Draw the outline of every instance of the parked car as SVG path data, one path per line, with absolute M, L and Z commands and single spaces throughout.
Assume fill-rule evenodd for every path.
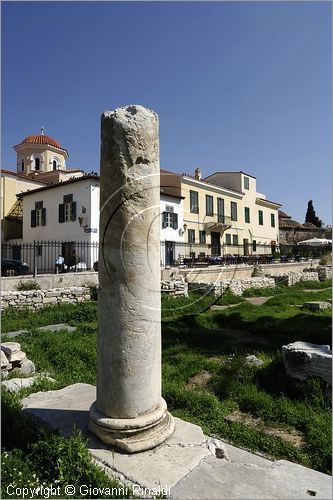
M 23 261 L 11 259 L 1 259 L 1 276 L 13 276 L 28 274 L 30 269 L 29 265 Z

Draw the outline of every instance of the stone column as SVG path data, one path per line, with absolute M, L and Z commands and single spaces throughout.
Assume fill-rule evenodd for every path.
M 102 114 L 101 130 L 100 229 L 99 280 L 98 315 L 99 327 L 97 369 L 97 400 L 91 405 L 89 428 L 103 441 L 132 453 L 152 448 L 166 440 L 174 430 L 174 422 L 161 395 L 160 244 L 160 180 L 158 122 L 157 114 L 141 106 L 129 106 Z

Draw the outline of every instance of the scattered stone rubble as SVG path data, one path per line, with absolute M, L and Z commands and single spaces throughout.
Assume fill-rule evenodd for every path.
M 44 373 L 38 374 L 35 373 L 35 366 L 33 362 L 26 357 L 26 353 L 21 350 L 21 345 L 16 342 L 3 342 L 1 345 L 1 379 L 2 379 L 1 385 L 11 392 L 17 392 L 24 388 L 31 387 L 39 378 L 53 383 L 56 382 L 55 380 Z M 7 380 L 3 380 L 8 378 L 9 375 L 14 373 L 25 377 L 23 378 L 12 378 Z M 27 378 L 26 375 L 33 375 Z
M 20 374 L 31 374 L 35 373 L 35 366 L 33 362 L 26 357 L 26 353 L 21 350 L 21 345 L 16 342 L 2 342 L 1 345 L 1 374 L 2 378 L 7 378 L 10 373 L 14 372 Z
M 224 280 L 213 282 L 207 282 L 201 281 L 189 283 L 189 290 L 204 294 L 208 294 L 217 297 L 229 290 L 236 295 L 242 295 L 245 290 L 251 288 L 274 288 L 277 284 L 282 283 L 288 286 L 291 286 L 300 281 L 316 281 L 329 278 L 331 272 L 331 268 L 327 266 L 321 266 L 324 270 L 315 269 L 307 270 L 304 272 L 299 272 L 277 273 L 273 275 L 264 277 L 259 277 L 241 278 L 229 280 Z
M 184 281 L 184 279 L 180 276 L 175 276 L 177 277 L 172 277 L 168 280 L 162 280 L 161 283 L 161 292 L 166 293 L 173 296 L 179 296 L 188 297 L 188 283 Z
M 330 302 L 326 301 L 310 301 L 304 303 L 303 307 L 310 310 L 317 311 L 326 309 L 330 309 L 332 308 L 332 304 Z
M 53 383 L 57 382 L 52 378 L 47 376 L 45 376 L 42 374 L 36 374 L 36 376 L 24 378 L 14 378 L 1 382 L 1 385 L 6 388 L 9 392 L 17 392 L 24 388 L 27 388 L 32 386 L 36 381 L 41 380 L 46 380 L 49 382 Z
M 201 282 L 203 281 L 189 283 L 189 290 L 197 292 L 203 294 L 214 295 L 212 296 L 217 297 L 229 290 L 236 295 L 242 295 L 245 290 L 251 288 L 268 288 L 275 287 L 275 282 L 273 278 L 264 278 L 255 277 L 251 278 L 243 278 L 231 280 L 224 280 L 217 282 Z
M 305 380 L 311 376 L 318 376 L 331 385 L 332 383 L 332 351 L 329 345 L 320 345 L 299 341 L 297 342 L 291 343 L 282 347 L 282 353 L 285 367 L 288 375 L 299 380 Z
M 9 306 L 19 307 L 17 308 L 26 307 L 33 310 L 48 305 L 53 305 L 63 303 L 78 303 L 90 300 L 90 289 L 86 287 L 72 287 L 68 288 L 58 288 L 43 290 L 17 291 L 7 291 L 2 294 L 1 307 L 3 309 Z
M 248 366 L 262 367 L 264 364 L 264 362 L 260 359 L 253 355 L 248 354 L 245 359 L 245 365 Z
M 272 276 L 276 284 L 284 284 L 288 286 L 291 286 L 298 282 L 303 281 L 317 281 L 319 280 L 317 271 L 313 270 L 314 271 L 299 272 L 277 273 Z

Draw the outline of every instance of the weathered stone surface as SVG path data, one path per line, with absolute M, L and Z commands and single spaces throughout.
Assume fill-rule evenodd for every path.
M 318 281 L 318 273 L 315 269 L 310 271 L 300 272 L 275 273 L 271 276 L 274 278 L 276 284 L 282 283 L 288 286 L 291 286 L 301 281 Z
M 22 351 L 18 351 L 20 352 L 16 352 L 10 355 L 9 360 L 11 363 L 15 363 L 22 362 L 26 357 L 26 353 Z
M 254 355 L 247 355 L 245 359 L 245 364 L 249 366 L 253 366 L 260 367 L 264 364 L 262 360 L 258 358 Z
M 194 291 L 198 293 L 212 295 L 216 297 L 220 296 L 224 293 L 229 290 L 236 295 L 242 295 L 246 289 L 255 288 L 270 288 L 275 287 L 275 282 L 273 278 L 261 277 L 248 277 L 250 278 L 227 279 L 229 280 L 224 279 L 219 281 L 209 282 L 204 282 L 200 281 L 196 282 L 190 282 L 188 285 L 190 291 Z
M 162 280 L 161 283 L 161 291 L 162 293 L 166 293 L 173 296 L 181 296 L 188 297 L 188 284 L 189 283 L 185 282 L 184 278 L 180 276 L 175 276 L 177 277 L 172 277 L 171 276 L 169 280 Z
M 212 499 L 221 500 L 240 499 L 282 499 L 286 500 L 295 499 L 310 499 L 312 494 L 316 499 L 327 500 L 331 497 L 332 480 L 330 476 L 284 460 L 274 462 L 257 457 L 253 454 L 237 449 L 236 453 L 231 451 L 232 446 L 226 445 L 230 456 L 234 455 L 237 459 L 228 461 L 218 460 L 212 456 L 203 459 L 198 466 L 194 469 L 171 489 L 171 497 L 178 500 L 187 499 L 199 500 Z
M 10 363 L 8 359 L 3 350 L 1 350 L 1 369 L 6 369 L 7 367 Z
M 24 388 L 30 387 L 36 382 L 42 378 L 49 381 L 50 382 L 54 383 L 55 381 L 53 378 L 49 377 L 41 377 L 37 375 L 38 376 L 23 378 L 12 378 L 12 379 L 1 382 L 1 385 L 11 392 L 17 392 Z
M 327 301 L 310 301 L 304 303 L 304 308 L 311 310 L 318 311 L 318 310 L 331 309 L 331 303 Z
M 44 290 L 34 290 L 22 292 L 8 292 L 2 297 L 1 306 L 2 310 L 10 305 L 19 308 L 26 307 L 29 309 L 37 309 L 46 305 L 61 303 L 73 303 L 82 302 L 86 300 L 90 300 L 89 289 L 85 287 L 72 287 L 63 289 L 59 288 Z
M 304 380 L 311 376 L 318 376 L 330 384 L 332 383 L 332 352 L 329 345 L 319 345 L 298 341 L 282 347 L 282 354 L 287 374 L 292 377 L 300 380 Z
M 13 354 L 18 352 L 21 351 L 21 346 L 19 343 L 15 342 L 2 342 L 1 345 L 1 350 L 5 353 L 8 358 Z
M 161 332 L 160 315 L 161 311 L 160 272 L 160 176 L 158 130 L 158 116 L 153 112 L 140 106 L 132 105 L 102 114 L 101 136 L 102 140 L 101 153 L 100 247 L 102 251 L 99 261 L 99 329 L 97 371 L 97 400 L 91 407 L 89 428 L 105 442 L 113 444 L 132 452 L 148 449 L 158 445 L 172 433 L 174 426 L 172 417 L 167 413 L 166 404 L 161 396 Z
M 35 373 L 35 367 L 34 363 L 30 360 L 26 358 L 24 359 L 23 359 L 20 365 L 19 369 L 21 374 L 31 374 Z
M 41 327 L 38 328 L 38 330 L 43 331 L 50 331 L 55 332 L 63 330 L 67 330 L 68 331 L 73 332 L 77 330 L 77 328 L 64 323 L 59 323 L 61 324 L 48 325 Z
M 34 377 L 31 377 L 27 378 L 13 378 L 9 380 L 5 380 L 0 384 L 5 387 L 8 391 L 13 392 L 17 392 L 20 390 L 24 388 L 30 387 L 35 383 L 36 379 Z

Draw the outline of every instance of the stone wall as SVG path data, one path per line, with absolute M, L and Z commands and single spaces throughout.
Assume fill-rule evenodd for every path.
M 36 277 L 32 277 L 32 275 L 11 277 L 1 277 L 1 288 L 3 292 L 16 290 L 18 285 L 21 283 L 25 284 L 33 281 L 37 283 L 41 289 L 46 290 L 57 288 L 84 287 L 98 285 L 98 272 L 92 271 L 88 271 L 84 272 L 51 274 L 36 275 Z
M 181 296 L 188 297 L 188 284 L 189 283 L 185 282 L 183 278 L 179 276 L 180 277 L 171 278 L 168 280 L 162 280 L 161 283 L 161 289 L 162 295 L 165 294 L 176 296 Z
M 43 290 L 17 291 L 9 291 L 3 292 L 1 299 L 1 309 L 11 306 L 21 308 L 26 307 L 30 309 L 37 309 L 44 306 L 67 303 L 71 303 L 73 304 L 90 300 L 90 290 L 86 287 L 72 287 L 68 288 L 58 288 Z
M 313 271 L 294 273 L 296 272 L 283 273 L 279 273 L 275 275 L 271 275 L 277 285 L 279 283 L 289 286 L 291 286 L 298 282 L 303 281 L 317 281 L 319 280 L 318 276 L 318 272 L 315 270 L 311 270 Z
M 210 266 L 207 268 L 195 268 L 182 269 L 174 268 L 161 270 L 161 280 L 168 280 L 175 272 L 179 275 L 184 277 L 189 282 L 212 282 L 224 280 L 231 280 L 251 277 L 254 270 L 254 265 L 238 264 L 240 265 L 216 266 Z M 319 260 L 313 260 L 312 261 L 291 263 L 285 263 L 263 264 L 260 265 L 265 275 L 274 275 L 279 273 L 300 272 L 304 271 L 306 267 L 314 271 L 318 266 Z
M 189 290 L 195 292 L 203 294 L 214 295 L 212 296 L 217 297 L 229 290 L 236 295 L 242 295 L 245 290 L 251 288 L 268 288 L 275 287 L 275 282 L 273 278 L 268 278 L 266 277 L 262 278 L 256 277 L 251 278 L 245 278 L 230 280 L 224 280 L 216 282 L 195 282 L 189 283 Z

